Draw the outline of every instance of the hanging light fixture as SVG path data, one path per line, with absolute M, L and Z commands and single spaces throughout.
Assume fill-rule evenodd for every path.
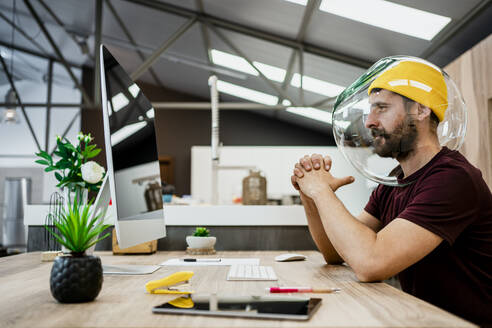
M 0 123 L 11 124 L 20 124 L 20 117 L 17 111 L 18 97 L 14 88 L 13 82 L 14 70 L 14 41 L 15 33 L 14 26 L 12 26 L 11 39 L 11 58 L 10 69 L 12 78 L 10 81 L 12 85 L 11 89 L 7 93 L 5 97 L 5 101 L 8 105 L 4 110 L 0 119 Z M 16 0 L 13 0 L 13 17 L 12 21 L 15 22 L 16 14 Z M 9 74 L 6 67 L 5 68 L 5 73 Z
M 5 97 L 5 103 L 9 104 L 3 112 L 2 114 L 2 118 L 1 122 L 7 124 L 19 124 L 20 122 L 20 117 L 18 112 L 17 111 L 17 106 L 18 102 L 16 92 L 12 89 L 10 89 L 7 93 Z

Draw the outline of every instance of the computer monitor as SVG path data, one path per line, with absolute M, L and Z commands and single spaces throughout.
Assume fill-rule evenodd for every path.
M 162 202 L 162 191 L 156 186 L 161 183 L 154 126 L 154 109 L 149 101 L 105 46 L 101 44 L 100 53 L 101 96 L 107 165 L 106 178 L 94 205 L 107 204 L 108 190 L 112 201 L 113 212 L 116 216 L 115 225 L 119 247 L 126 248 L 148 241 L 166 237 L 166 232 Z M 134 149 L 135 144 L 144 149 L 142 154 L 135 154 Z M 147 198 L 145 194 L 149 182 L 153 182 L 153 190 L 147 190 Z M 160 197 L 160 201 L 152 202 L 152 195 Z M 157 204 L 156 209 L 151 208 Z

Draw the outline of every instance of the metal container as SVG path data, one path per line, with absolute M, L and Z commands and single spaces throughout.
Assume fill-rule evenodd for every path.
M 242 200 L 243 205 L 267 205 L 266 178 L 261 175 L 259 171 L 251 170 L 250 169 L 249 176 L 243 179 Z
M 21 252 L 26 250 L 27 244 L 27 228 L 24 224 L 24 213 L 23 208 L 24 204 L 30 203 L 31 189 L 31 180 L 28 178 L 6 178 L 5 181 L 4 205 L 3 214 L 3 246 L 7 247 L 9 252 Z

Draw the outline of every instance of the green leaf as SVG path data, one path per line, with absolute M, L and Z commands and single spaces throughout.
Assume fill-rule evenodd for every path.
M 102 213 L 98 215 L 93 217 L 89 223 L 88 226 L 92 227 L 97 222 L 100 220 L 100 222 L 94 227 L 97 228 L 99 224 L 100 225 L 101 225 L 103 221 L 103 217 L 105 213 Z
M 78 152 L 76 148 L 70 143 L 66 143 L 65 145 L 64 143 L 65 148 L 73 152 Z
M 56 143 L 57 141 L 57 145 L 59 149 L 64 149 L 64 145 L 63 140 L 66 138 L 60 139 L 62 138 L 57 138 Z
M 46 172 L 50 172 L 55 170 L 58 168 L 51 166 L 48 167 L 43 170 Z
M 62 158 L 66 157 L 65 156 L 65 152 L 62 152 L 58 150 L 54 152 L 54 154 Z
M 67 199 L 68 206 L 63 208 L 61 214 L 54 219 L 54 224 L 58 232 L 50 231 L 50 233 L 54 235 L 56 240 L 69 249 L 75 252 L 82 252 L 104 238 L 106 238 L 111 234 L 107 233 L 103 237 L 97 238 L 110 226 L 104 224 L 104 218 L 107 212 L 99 213 L 94 216 L 92 205 L 95 199 L 91 199 L 87 204 L 79 204 L 75 196 L 75 199 Z M 70 189 L 77 185 L 69 184 Z
M 92 240 L 97 238 L 103 231 L 109 227 L 109 225 L 98 225 L 98 227 L 93 229 L 87 236 L 87 238 L 85 242 L 86 244 L 91 242 Z
M 98 182 L 97 184 L 88 184 L 88 189 L 91 191 L 98 191 L 100 188 L 100 184 L 102 184 Z
M 89 159 L 90 158 L 96 157 L 101 151 L 101 149 L 97 149 L 92 151 L 85 157 Z
M 72 245 L 68 243 L 60 236 L 55 233 L 49 229 L 47 227 L 48 232 L 53 235 L 58 242 L 62 245 L 66 247 L 68 249 L 73 250 L 73 245 Z
M 56 167 L 59 169 L 71 169 L 73 167 L 73 163 L 70 162 L 70 161 L 63 159 L 56 163 Z
M 57 172 L 54 173 L 56 178 L 59 182 L 63 180 L 63 178 L 61 174 Z
M 107 234 L 106 234 L 100 238 L 99 238 L 93 242 L 87 245 L 86 248 L 86 249 L 89 248 L 94 245 L 98 242 L 110 236 L 112 234 L 108 232 Z
M 44 160 L 37 160 L 34 162 L 42 165 L 50 165 L 50 163 L 48 161 Z
M 36 155 L 45 159 L 49 161 L 50 159 L 51 161 L 51 157 L 46 151 L 42 151 L 42 150 L 38 153 L 36 153 Z

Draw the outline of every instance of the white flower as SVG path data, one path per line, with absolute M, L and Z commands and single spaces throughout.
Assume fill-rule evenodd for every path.
M 97 163 L 93 161 L 89 161 L 81 166 L 81 172 L 83 180 L 91 184 L 95 184 L 99 182 L 102 178 L 104 173 L 104 168 Z

